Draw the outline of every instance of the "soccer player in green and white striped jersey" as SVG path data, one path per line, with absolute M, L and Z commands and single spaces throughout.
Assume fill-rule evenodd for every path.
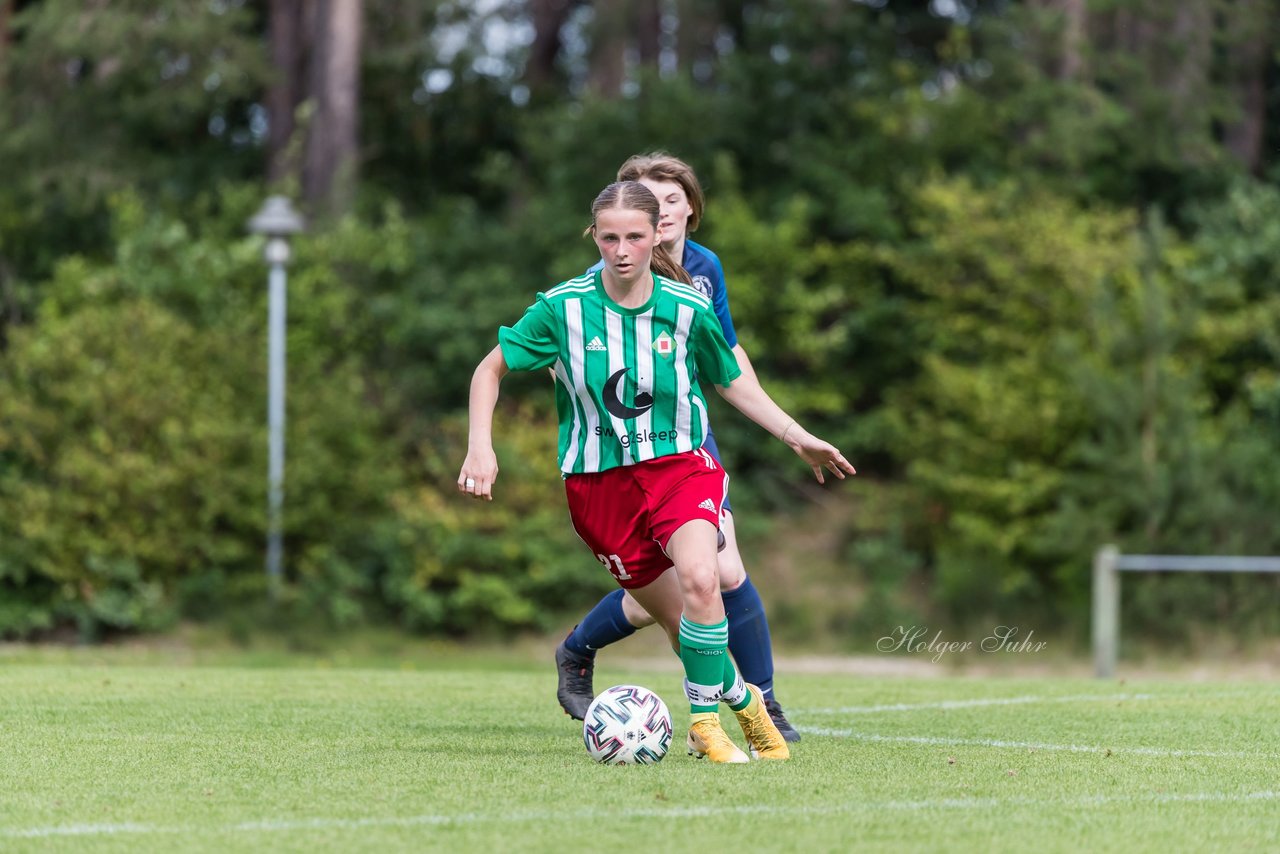
M 836 448 L 804 431 L 756 384 L 731 385 L 741 373 L 706 297 L 676 281 L 679 270 L 658 244 L 659 201 L 641 183 L 621 181 L 604 189 L 594 202 L 592 233 L 605 265 L 598 273 L 565 282 L 540 295 L 516 325 L 499 330 L 499 343 L 477 367 L 471 384 L 469 449 L 458 478 L 460 492 L 490 501 L 498 467 L 492 444 L 492 419 L 501 380 L 507 371 L 553 368 L 556 378 L 560 463 L 574 528 L 606 568 L 666 630 L 684 665 L 691 715 L 689 752 L 719 762 L 748 761 L 720 726 L 718 703 L 723 699 L 737 715 L 753 753 L 761 758 L 788 759 L 789 748 L 769 717 L 758 688 L 744 684 L 727 653 L 727 624 L 717 576 L 717 528 L 727 480 L 722 468 L 701 446 L 706 430 L 706 406 L 698 380 L 711 381 L 728 402 L 792 447 L 822 482 L 824 467 L 841 478 L 855 471 Z
M 729 305 L 729 294 L 723 267 L 714 252 L 690 239 L 703 219 L 706 201 L 696 174 L 690 164 L 664 151 L 633 155 L 620 166 L 616 180 L 635 180 L 645 185 L 660 200 L 660 244 L 688 277 L 688 283 L 710 297 L 727 344 L 732 348 L 744 375 L 737 382 L 758 382 L 749 356 L 738 338 Z M 744 680 L 759 687 L 772 720 L 788 742 L 799 742 L 800 734 L 788 720 L 776 693 L 771 629 L 765 605 L 746 566 L 736 538 L 736 518 L 730 499 L 726 497 L 719 526 L 722 546 L 717 558 L 721 592 L 726 611 L 730 652 Z M 557 701 L 570 717 L 581 721 L 595 696 L 593 677 L 598 652 L 656 622 L 625 589 L 616 589 L 602 597 L 575 625 L 555 650 Z M 703 449 L 721 461 L 713 429 L 704 438 Z M 600 261 L 591 270 L 603 267 Z

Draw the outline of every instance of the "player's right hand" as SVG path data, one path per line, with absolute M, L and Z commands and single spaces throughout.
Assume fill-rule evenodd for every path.
M 497 460 L 494 451 L 490 448 L 481 450 L 471 450 L 464 461 L 457 480 L 458 489 L 463 494 L 476 499 L 492 500 L 492 489 L 496 481 L 498 470 Z

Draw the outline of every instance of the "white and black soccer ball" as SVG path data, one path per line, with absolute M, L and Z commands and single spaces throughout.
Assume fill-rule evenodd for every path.
M 583 727 L 583 739 L 590 757 L 603 764 L 625 765 L 657 763 L 667 754 L 672 736 L 672 721 L 668 708 L 658 695 L 643 687 L 628 685 L 610 687 L 596 696 L 586 712 Z

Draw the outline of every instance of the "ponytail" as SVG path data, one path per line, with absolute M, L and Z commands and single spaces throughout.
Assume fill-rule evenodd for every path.
M 693 285 L 692 279 L 687 271 L 679 264 L 673 258 L 666 248 L 659 243 L 655 247 L 652 255 L 651 266 L 652 271 L 663 277 L 681 282 L 688 285 Z

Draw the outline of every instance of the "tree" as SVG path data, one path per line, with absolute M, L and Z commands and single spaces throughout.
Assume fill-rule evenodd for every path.
M 1274 38 L 1274 18 L 1276 11 L 1274 0 L 1233 0 L 1226 18 L 1224 38 L 1227 69 L 1225 84 L 1237 113 L 1225 123 L 1223 136 L 1225 146 L 1250 173 L 1260 174 L 1263 163 L 1263 141 L 1266 122 L 1266 76 Z
M 626 2 L 597 2 L 594 6 L 594 21 L 587 86 L 595 93 L 612 99 L 620 96 L 629 75 L 634 77 L 639 69 L 657 69 L 659 56 L 660 12 L 658 0 L 626 0 Z
M 621 94 L 627 71 L 625 51 L 627 45 L 628 3 L 596 3 L 592 34 L 588 79 L 588 87 L 594 93 L 607 98 L 616 98 Z
M 359 111 L 359 91 L 363 0 L 320 0 L 316 7 L 311 54 L 309 95 L 314 105 L 308 132 L 303 178 L 304 197 L 314 208 L 331 213 L 341 213 L 353 202 L 359 155 L 358 133 Z
M 1145 0 L 1122 0 L 1106 12 L 1098 12 L 1094 20 L 1094 46 L 1099 68 L 1097 83 L 1117 91 L 1119 99 L 1134 113 L 1136 130 L 1153 146 L 1155 158 L 1163 165 L 1203 165 L 1211 156 L 1211 119 L 1215 106 L 1211 84 L 1212 48 L 1215 24 L 1213 9 L 1215 0 L 1188 0 L 1173 5 Z
M 658 68 L 662 15 L 662 0 L 599 0 L 590 4 L 591 16 L 586 83 L 591 92 L 611 99 L 620 96 L 629 75 L 639 68 Z M 540 94 L 550 93 L 558 78 L 556 64 L 563 47 L 563 30 L 573 11 L 587 4 L 585 0 L 529 0 L 528 10 L 534 29 L 534 38 L 526 62 L 524 80 L 531 89 Z
M 340 214 L 353 202 L 360 157 L 359 135 L 363 20 L 363 0 L 319 0 L 313 3 L 300 0 L 270 0 L 268 34 L 274 74 L 265 94 L 269 125 L 266 153 L 268 179 L 274 182 L 298 179 L 307 204 L 318 213 Z
M 302 0 L 270 0 L 269 15 L 269 37 L 271 57 L 274 73 L 266 93 L 266 103 L 269 119 L 267 150 L 269 180 L 275 184 L 297 173 L 297 167 L 289 162 L 289 147 L 296 128 L 295 111 L 302 99 L 307 40 L 303 37 L 307 30 Z
M 1210 103 L 1212 43 L 1214 32 L 1213 6 L 1209 0 L 1184 1 L 1177 4 L 1169 47 L 1172 54 L 1170 65 L 1164 76 L 1172 96 L 1172 112 L 1175 124 L 1187 137 L 1192 147 L 1188 153 L 1194 157 L 1202 138 L 1207 138 L 1211 113 L 1205 108 Z
M 1046 71 L 1057 80 L 1075 80 L 1080 78 L 1085 70 L 1083 51 L 1085 47 L 1084 41 L 1088 20 L 1087 0 L 1029 0 L 1028 5 L 1039 14 L 1040 24 L 1047 32 L 1040 40 Z
M 574 8 L 582 4 L 583 0 L 530 0 L 528 6 L 534 28 L 534 39 L 525 68 L 525 81 L 532 91 L 543 92 L 551 89 L 556 79 L 556 61 L 562 49 L 562 30 Z
M 681 72 L 697 79 L 704 79 L 709 74 L 715 55 L 715 36 L 720 23 L 715 9 L 705 0 L 678 0 L 679 25 L 677 37 L 677 58 Z
M 11 39 L 10 26 L 10 20 L 12 16 L 12 0 L 0 0 L 0 68 L 3 68 L 9 43 Z M 1 77 L 0 79 L 0 84 L 4 83 Z
M 148 194 L 152 204 L 183 206 L 216 183 L 256 174 L 261 160 L 254 144 L 256 106 L 268 69 L 254 13 L 243 4 L 180 0 L 147 3 L 21 2 L 4 1 L 0 9 L 12 13 L 0 53 L 0 249 L 5 282 L 14 281 L 27 318 L 38 299 L 31 283 L 48 274 L 62 255 L 72 252 L 91 254 L 102 250 L 106 239 L 106 199 L 123 188 L 136 188 Z
M 633 23 L 636 36 L 638 58 L 641 67 L 657 68 L 660 50 L 661 16 L 660 0 L 636 0 L 633 11 Z

